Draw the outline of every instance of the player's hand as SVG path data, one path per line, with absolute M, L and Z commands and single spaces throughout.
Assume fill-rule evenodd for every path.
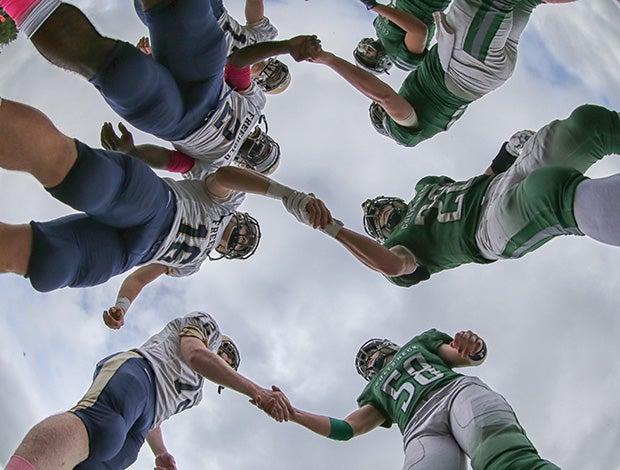
M 152 54 L 152 49 L 150 43 L 150 41 L 148 37 L 141 37 L 138 42 L 136 46 L 138 50 L 139 50 L 146 55 L 151 56 Z
M 322 201 L 314 196 L 311 192 L 309 195 L 312 198 L 306 203 L 305 209 L 309 216 L 309 222 L 314 229 L 319 228 L 323 229 L 333 222 L 333 219 L 329 210 Z
M 458 354 L 463 358 L 465 358 L 476 354 L 483 348 L 483 340 L 476 334 L 468 330 L 456 333 L 454 340 L 450 344 L 450 346 L 457 350 Z
M 329 211 L 321 200 L 317 199 L 313 194 L 308 194 L 298 191 L 293 191 L 293 193 L 285 198 L 283 202 L 287 211 L 293 215 L 299 222 L 314 228 L 318 227 L 323 228 L 332 222 L 333 220 Z
M 102 126 L 100 136 L 101 144 L 105 149 L 130 154 L 135 150 L 133 136 L 129 130 L 121 123 L 118 124 L 118 128 L 121 134 L 117 135 L 111 123 L 106 121 Z
M 288 421 L 290 418 L 290 414 L 289 410 L 291 406 L 288 400 L 278 387 L 272 385 L 272 390 L 262 389 L 249 401 L 264 411 L 274 419 L 279 422 Z
M 360 0 L 362 4 L 363 3 L 366 6 L 367 10 L 371 10 L 379 4 L 374 0 Z
M 158 454 L 155 459 L 155 470 L 177 470 L 176 462 L 173 456 L 167 452 L 163 452 L 165 453 Z
M 311 59 L 317 56 L 321 51 L 321 43 L 316 35 L 304 35 L 298 36 L 292 38 L 287 41 L 289 53 L 294 60 L 298 62 Z
M 114 306 L 103 312 L 103 320 L 106 325 L 111 329 L 118 330 L 124 325 L 124 321 L 125 313 L 124 309 L 119 307 Z

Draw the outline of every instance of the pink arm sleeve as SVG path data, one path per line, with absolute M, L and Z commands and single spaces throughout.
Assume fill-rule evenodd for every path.
M 242 91 L 248 89 L 251 85 L 250 66 L 240 67 L 236 67 L 227 62 L 225 67 L 224 76 L 226 83 L 232 88 L 237 91 Z
M 180 152 L 175 150 L 174 149 L 171 153 L 170 159 L 168 165 L 167 170 L 171 172 L 184 173 L 192 169 L 195 163 L 195 159 Z

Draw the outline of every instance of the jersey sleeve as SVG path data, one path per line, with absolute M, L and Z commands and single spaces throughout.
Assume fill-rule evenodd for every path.
M 184 318 L 185 324 L 181 329 L 179 333 L 179 337 L 195 337 L 202 341 L 211 351 L 216 353 L 221 343 L 221 334 L 218 323 L 209 314 L 202 312 L 193 312 Z
M 423 266 L 419 266 L 413 273 L 411 273 L 399 276 L 384 276 L 393 284 L 402 287 L 410 287 L 415 285 L 430 278 L 430 273 L 428 269 Z
M 258 42 L 263 42 L 272 40 L 278 36 L 278 30 L 271 23 L 269 19 L 265 17 L 253 24 L 242 25 L 228 14 L 225 10 L 218 22 L 221 28 L 224 32 L 229 53 L 233 51 Z
M 389 416 L 387 412 L 377 400 L 371 390 L 371 384 L 369 383 L 357 399 L 357 403 L 360 408 L 366 405 L 370 405 L 378 411 L 385 419 L 385 420 L 380 426 L 385 428 L 389 428 L 393 425 L 393 421 Z
M 454 340 L 451 336 L 436 329 L 429 329 L 417 337 L 416 336 L 416 340 L 427 348 L 431 352 L 437 354 L 438 351 L 441 345 L 445 344 L 449 344 Z
M 183 265 L 183 267 L 171 267 L 168 271 L 167 275 L 171 277 L 179 278 L 184 277 L 191 276 L 199 271 L 202 263 L 196 263 L 198 264 L 187 265 Z

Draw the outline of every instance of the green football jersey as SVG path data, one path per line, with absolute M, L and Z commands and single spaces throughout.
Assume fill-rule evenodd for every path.
M 462 182 L 457 182 L 445 176 L 429 176 L 422 179 L 415 186 L 416 196 L 409 202 L 407 212 L 399 224 L 385 241 L 384 246 L 390 248 L 399 244 L 407 248 L 414 254 L 420 265 L 416 276 L 387 277 L 390 281 L 398 285 L 408 287 L 428 278 L 434 273 L 468 263 L 492 263 L 480 255 L 475 238 L 482 209 L 481 203 L 487 188 L 494 177 L 487 175 L 481 175 Z
M 385 49 L 387 54 L 394 64 L 394 65 L 403 70 L 414 70 L 419 64 L 424 57 L 431 41 L 435 33 L 435 25 L 432 14 L 436 11 L 442 11 L 449 5 L 450 1 L 442 0 L 393 0 L 387 5 L 393 8 L 410 13 L 419 19 L 427 26 L 428 30 L 427 40 L 424 53 L 419 54 L 415 54 L 409 51 L 404 43 L 406 32 L 396 24 L 384 17 L 380 15 L 376 17 L 373 24 L 378 37 Z
M 419 125 L 414 128 L 400 126 L 389 117 L 387 119 L 387 131 L 395 141 L 405 146 L 412 147 L 430 138 L 439 133 L 447 130 L 456 120 L 460 118 L 471 101 L 457 96 L 448 90 L 445 84 L 445 73 L 440 63 L 437 48 L 437 44 L 428 51 L 425 59 L 417 69 L 409 74 L 403 83 L 398 93 L 406 99 L 413 107 L 418 117 Z
M 401 348 L 392 359 L 369 383 L 358 398 L 357 402 L 360 407 L 369 404 L 376 408 L 385 418 L 384 427 L 390 427 L 393 423 L 397 424 L 403 434 L 418 405 L 423 398 L 431 392 L 443 387 L 463 375 L 453 371 L 438 355 L 439 347 L 443 344 L 448 344 L 453 340 L 450 336 L 435 329 L 430 329 L 412 339 Z

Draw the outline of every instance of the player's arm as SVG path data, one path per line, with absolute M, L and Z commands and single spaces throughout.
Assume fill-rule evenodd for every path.
M 219 168 L 207 177 L 205 181 L 207 192 L 214 200 L 224 200 L 229 197 L 232 191 L 237 191 L 262 195 L 281 200 L 288 211 L 296 217 L 298 221 L 316 228 L 324 228 L 333 221 L 330 213 L 321 200 L 312 195 L 297 191 L 281 184 L 255 171 L 237 167 L 228 166 Z
M 156 470 L 176 470 L 176 463 L 174 457 L 168 451 L 164 443 L 162 431 L 160 426 L 158 426 L 147 433 L 146 440 L 155 457 L 155 466 Z
M 339 242 L 356 258 L 366 266 L 384 275 L 393 277 L 411 273 L 415 271 L 418 266 L 413 256 L 406 250 L 399 246 L 388 249 L 371 238 L 343 227 L 334 238 Z
M 217 384 L 236 391 L 249 397 L 252 403 L 258 406 L 279 422 L 288 420 L 290 416 L 288 399 L 278 390 L 267 390 L 234 370 L 218 355 L 208 349 L 201 339 L 193 336 L 182 336 L 180 345 L 183 359 L 193 370 L 207 379 Z
M 286 40 L 276 41 L 268 41 L 256 43 L 237 50 L 228 56 L 228 62 L 237 67 L 246 67 L 278 55 L 288 54 L 296 61 L 303 61 L 315 56 L 320 49 L 320 41 L 314 36 L 304 35 L 306 36 L 297 36 Z
M 355 65 L 332 53 L 326 51 L 322 51 L 310 61 L 328 66 L 364 95 L 379 104 L 391 118 L 397 121 L 404 121 L 410 118 L 414 114 L 414 110 L 410 103 L 387 84 L 371 73 Z
M 481 364 L 485 361 L 487 354 L 486 342 L 474 332 L 468 330 L 456 333 L 453 341 L 449 344 L 443 344 L 439 347 L 438 354 L 450 367 L 460 367 L 477 366 Z
M 370 405 L 365 405 L 350 414 L 342 420 L 301 410 L 293 407 L 290 420 L 305 427 L 310 430 L 320 435 L 336 440 L 348 440 L 352 438 L 368 432 L 374 429 L 383 423 L 385 419 L 377 409 Z
M 103 319 L 105 324 L 112 329 L 120 329 L 124 324 L 124 318 L 131 304 L 137 297 L 145 286 L 152 282 L 163 274 L 167 273 L 168 267 L 159 263 L 154 263 L 140 267 L 130 274 L 122 283 L 118 293 L 116 304 L 103 312 Z
M 408 12 L 394 8 L 390 6 L 377 3 L 371 10 L 393 22 L 406 32 L 404 42 L 408 50 L 415 54 L 419 54 L 423 53 L 426 47 L 428 32 L 427 26 L 418 18 L 414 15 Z
M 265 15 L 264 12 L 264 4 L 263 0 L 246 0 L 245 3 L 245 10 L 244 8 L 246 22 L 249 26 L 257 23 L 263 19 Z
M 135 145 L 131 132 L 121 123 L 117 124 L 121 135 L 117 135 L 111 123 L 107 122 L 102 125 L 100 139 L 102 145 L 105 149 L 124 153 L 129 155 L 142 161 L 152 168 L 183 173 L 191 170 L 195 163 L 195 159 L 175 150 L 171 150 L 157 145 L 147 144 Z

